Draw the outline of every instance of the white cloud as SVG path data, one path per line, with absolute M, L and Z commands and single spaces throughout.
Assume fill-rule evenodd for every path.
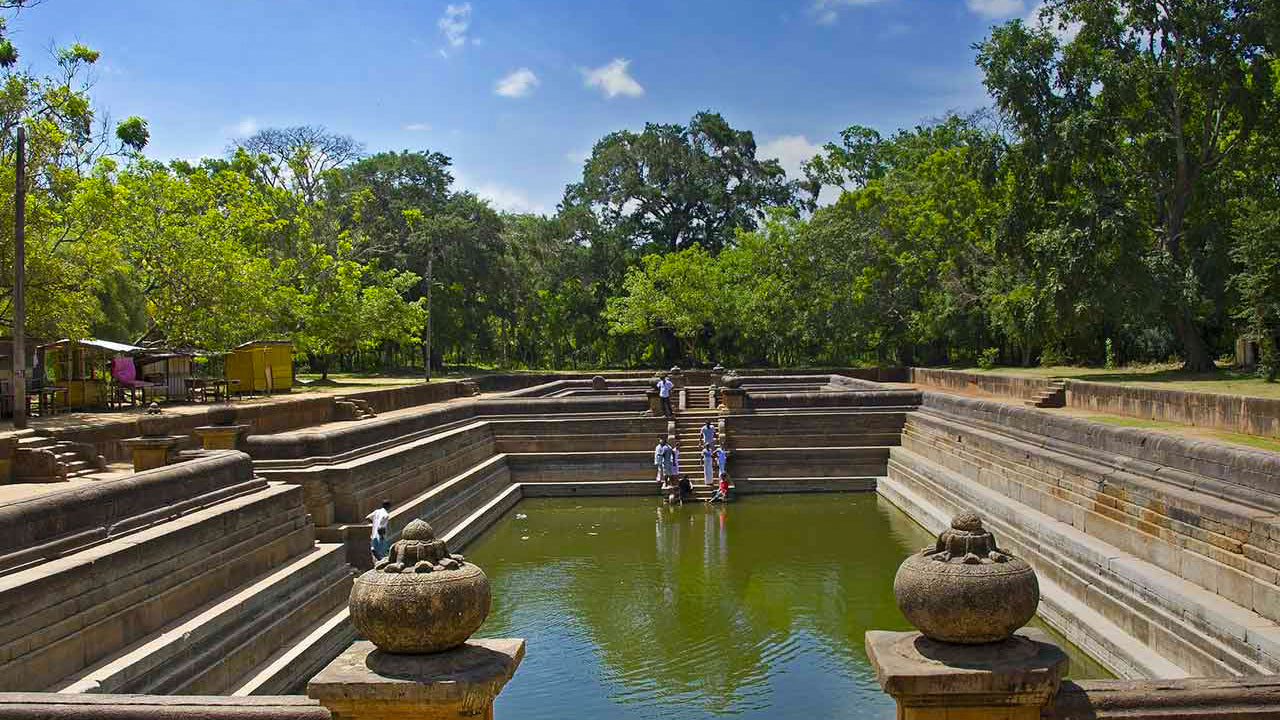
M 238 122 L 226 128 L 224 131 L 234 137 L 247 137 L 256 133 L 259 129 L 259 125 L 255 118 L 251 117 L 246 117 Z
M 966 6 L 972 12 L 987 18 L 999 19 L 1011 17 L 1022 14 L 1026 9 L 1024 0 L 966 0 Z
M 451 4 L 447 5 L 444 13 L 436 24 L 445 38 L 447 46 L 438 50 L 443 57 L 448 57 L 449 51 L 459 49 L 466 45 L 468 39 L 467 34 L 471 23 L 472 7 L 470 1 L 457 5 Z
M 833 24 L 838 20 L 840 8 L 851 6 L 862 6 L 874 4 L 885 0 L 814 0 L 809 10 L 820 24 L 829 25 Z
M 622 58 L 618 58 L 601 67 L 583 70 L 586 87 L 597 87 L 602 90 L 607 98 L 611 98 L 621 95 L 632 97 L 638 97 L 644 94 L 644 89 L 628 72 L 629 60 Z
M 533 89 L 538 86 L 540 82 L 534 72 L 527 68 L 519 68 L 499 80 L 495 85 L 495 92 L 501 96 L 513 98 L 525 97 L 532 93 Z
M 1045 26 L 1064 44 L 1072 41 L 1084 25 L 1078 21 L 1069 22 L 1063 28 L 1054 14 L 1041 15 L 1046 6 L 1045 0 L 1040 0 L 1031 9 L 1024 21 L 1028 27 L 1038 27 Z
M 776 159 L 786 172 L 789 179 L 803 179 L 804 175 L 801 164 L 822 152 L 822 147 L 810 142 L 804 135 L 783 135 L 757 146 L 756 157 L 761 160 Z M 824 187 L 820 192 L 818 200 L 819 205 L 827 205 L 836 201 L 840 195 L 840 189 L 836 187 Z
M 464 171 L 454 171 L 455 189 L 468 191 L 485 200 L 496 210 L 515 213 L 549 214 L 552 212 L 547 205 L 534 199 L 523 189 L 499 182 L 480 180 L 472 178 Z
M 404 126 L 404 130 L 414 132 L 428 131 L 432 129 L 431 125 L 426 123 L 411 123 Z
M 822 151 L 821 147 L 810 142 L 802 135 L 784 135 L 757 146 L 756 157 L 762 160 L 777 159 L 790 178 L 795 179 L 803 177 L 801 163 L 810 159 Z

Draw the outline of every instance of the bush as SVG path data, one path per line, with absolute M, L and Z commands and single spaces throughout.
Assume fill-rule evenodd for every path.
M 999 348 L 988 348 L 983 350 L 980 357 L 977 362 L 978 366 L 982 369 L 989 370 L 995 366 L 999 358 L 1000 352 Z
M 1115 369 L 1117 365 L 1115 351 L 1112 339 L 1109 336 L 1105 341 L 1105 365 L 1106 369 Z

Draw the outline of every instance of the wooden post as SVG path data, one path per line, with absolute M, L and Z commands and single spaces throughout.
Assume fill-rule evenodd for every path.
M 15 281 L 13 293 L 13 356 L 14 377 L 13 406 L 13 424 L 16 429 L 23 429 L 27 427 L 26 408 L 25 327 L 25 186 L 26 182 L 25 153 L 25 130 L 20 125 L 17 129 L 15 207 Z

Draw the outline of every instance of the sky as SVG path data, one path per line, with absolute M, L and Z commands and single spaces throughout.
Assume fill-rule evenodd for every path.
M 118 119 L 138 114 L 147 120 L 151 136 L 146 155 L 161 160 L 222 155 L 234 140 L 264 127 L 315 124 L 356 138 L 367 150 L 436 150 L 453 158 L 456 187 L 472 190 L 503 211 L 553 213 L 567 183 L 581 179 L 582 164 L 596 141 L 617 129 L 642 130 L 646 122 L 685 123 L 699 110 L 719 111 L 734 128 L 754 131 L 760 157 L 776 157 L 790 173 L 849 125 L 867 125 L 886 134 L 955 111 L 969 111 L 990 103 L 971 47 L 1005 19 L 1034 17 L 1034 0 L 456 0 L 47 0 L 9 20 L 12 39 L 34 70 L 48 70 L 49 49 L 79 41 L 100 52 L 92 95 L 98 110 Z

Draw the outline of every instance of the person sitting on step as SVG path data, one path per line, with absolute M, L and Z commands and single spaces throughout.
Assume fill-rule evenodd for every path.
M 717 490 L 713 494 L 706 502 L 727 502 L 729 490 L 729 483 L 727 474 L 721 473 Z

